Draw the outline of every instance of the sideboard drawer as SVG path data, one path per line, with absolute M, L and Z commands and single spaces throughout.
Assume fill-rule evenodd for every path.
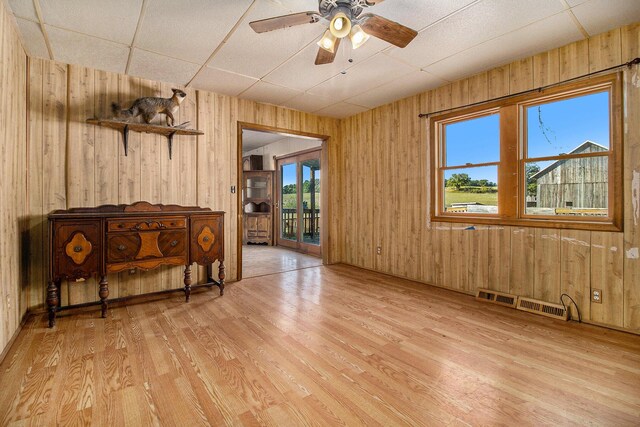
M 152 259 L 156 258 L 175 257 L 183 256 L 186 262 L 187 234 L 186 230 L 170 230 L 166 231 L 147 231 L 135 233 L 111 233 L 107 234 L 107 263 L 114 263 Z
M 122 232 L 141 231 L 158 230 L 181 229 L 186 229 L 187 221 L 185 217 L 159 217 L 161 218 L 150 219 L 132 218 L 107 220 L 107 232 Z

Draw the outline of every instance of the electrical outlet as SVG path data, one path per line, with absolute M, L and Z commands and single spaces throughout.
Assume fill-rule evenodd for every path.
M 600 289 L 592 289 L 591 300 L 592 302 L 597 303 L 602 303 L 602 290 Z
M 378 246 L 377 245 L 376 250 L 377 255 L 381 255 L 381 246 Z

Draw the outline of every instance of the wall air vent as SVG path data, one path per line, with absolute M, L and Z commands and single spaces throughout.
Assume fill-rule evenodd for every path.
M 515 308 L 517 303 L 518 297 L 515 295 L 487 289 L 479 288 L 477 290 L 476 299 L 480 301 L 488 302 L 509 307 Z
M 537 314 L 558 319 L 568 320 L 568 314 L 566 309 L 561 304 L 555 304 L 529 298 L 519 297 L 518 299 L 516 309 Z

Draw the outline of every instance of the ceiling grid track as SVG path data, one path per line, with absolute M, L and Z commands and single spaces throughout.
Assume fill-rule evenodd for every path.
M 148 0 L 143 0 L 135 32 L 131 44 L 129 48 L 129 53 L 124 73 L 128 75 L 133 54 L 133 50 L 136 44 L 136 42 L 144 17 L 148 3 Z
M 256 0 L 253 0 L 246 10 L 231 29 L 205 62 L 198 70 L 185 86 L 187 89 L 191 84 L 213 59 L 218 52 L 219 52 L 229 39 L 236 31 L 240 25 L 256 4 Z
M 55 60 L 48 34 L 45 27 L 40 4 L 38 0 L 33 0 L 34 7 L 44 39 L 49 55 L 49 59 Z

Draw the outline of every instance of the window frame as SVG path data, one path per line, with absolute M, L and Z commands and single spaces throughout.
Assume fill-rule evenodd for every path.
M 432 221 L 487 224 L 550 228 L 607 231 L 622 231 L 623 219 L 623 158 L 622 71 L 590 78 L 577 82 L 557 85 L 550 88 L 533 91 L 437 115 L 429 118 L 430 168 L 430 216 Z M 610 142 L 608 151 L 590 155 L 566 155 L 548 156 L 555 160 L 566 158 L 608 156 L 608 217 L 557 216 L 526 214 L 526 180 L 525 165 L 533 159 L 539 161 L 545 157 L 526 159 L 526 107 L 605 91 L 609 92 Z M 444 128 L 448 124 L 493 114 L 499 112 L 500 146 L 500 159 L 498 163 L 498 214 L 477 214 L 446 212 L 444 208 L 444 170 L 452 168 L 446 166 Z M 484 163 L 471 163 L 469 167 L 480 166 Z

